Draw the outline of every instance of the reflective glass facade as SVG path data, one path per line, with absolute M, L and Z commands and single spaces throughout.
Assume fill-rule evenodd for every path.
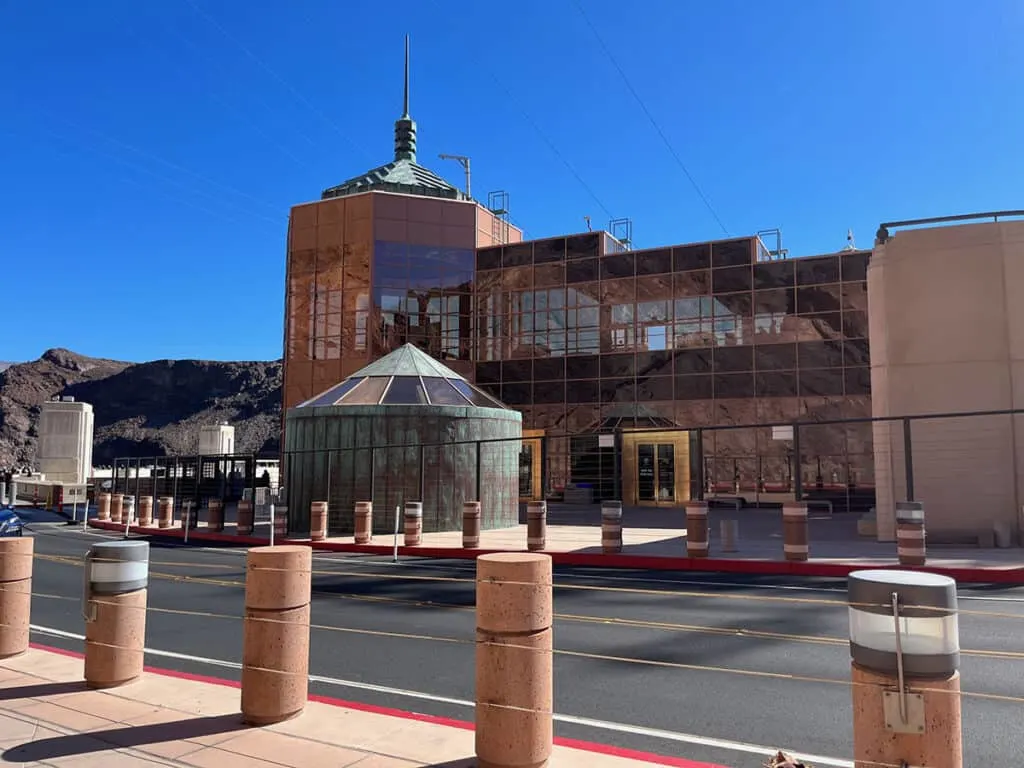
M 522 411 L 530 458 L 522 470 L 525 497 L 558 490 L 573 481 L 574 466 L 604 466 L 604 457 L 581 458 L 567 438 L 540 439 L 616 428 L 690 429 L 871 416 L 866 275 L 868 250 L 767 262 L 762 242 L 750 237 L 629 252 L 604 231 L 521 243 L 521 233 L 474 202 L 372 191 L 293 207 L 289 231 L 285 342 L 285 409 L 304 402 L 406 342 L 414 343 L 504 403 Z M 791 442 L 773 440 L 770 427 L 705 431 L 699 456 L 706 485 L 747 492 L 792 483 Z M 801 466 L 805 487 L 873 484 L 871 431 L 865 424 L 804 429 Z
M 763 249 L 758 239 L 748 238 L 631 252 L 608 249 L 606 234 L 590 234 L 478 250 L 476 284 L 477 310 L 476 383 L 524 412 L 524 428 L 557 434 L 585 432 L 607 427 L 709 427 L 871 415 L 867 336 L 866 251 L 773 261 L 758 261 Z M 772 440 L 770 428 L 705 432 L 705 480 L 747 491 L 790 480 L 789 444 Z M 808 430 L 803 451 L 805 482 L 811 484 L 871 484 L 870 428 L 825 426 Z M 573 481 L 569 444 L 547 441 L 548 491 Z
M 473 284 L 477 246 L 521 239 L 521 232 L 474 202 L 378 192 L 368 192 L 293 207 L 288 242 L 284 372 L 284 407 L 290 408 L 334 385 L 372 361 L 410 341 L 464 375 L 472 377 L 472 326 Z

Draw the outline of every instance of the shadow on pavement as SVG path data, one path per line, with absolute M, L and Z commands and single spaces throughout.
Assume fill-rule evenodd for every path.
M 30 764 L 79 755 L 83 755 L 125 748 L 144 747 L 148 745 L 223 734 L 249 729 L 242 722 L 239 714 L 192 718 L 167 723 L 122 727 L 54 737 L 36 740 L 5 750 L 1 756 L 5 762 Z
M 86 691 L 88 689 L 84 681 L 70 681 L 72 682 L 47 683 L 0 689 L 0 700 L 30 699 L 61 695 Z

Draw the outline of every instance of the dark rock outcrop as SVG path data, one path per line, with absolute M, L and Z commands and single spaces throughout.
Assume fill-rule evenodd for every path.
M 226 420 L 236 427 L 236 451 L 276 455 L 280 437 L 282 366 L 280 362 L 219 362 L 188 360 L 162 360 L 138 364 L 86 357 L 63 349 L 51 349 L 37 361 L 13 365 L 0 373 L 0 466 L 33 466 L 37 442 L 36 427 L 41 404 L 55 395 L 65 395 L 92 404 L 95 414 L 94 464 L 109 464 L 113 457 L 167 455 L 197 452 L 199 427 Z

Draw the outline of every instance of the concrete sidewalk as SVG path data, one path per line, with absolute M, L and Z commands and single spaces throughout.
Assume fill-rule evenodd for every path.
M 474 734 L 469 724 L 349 703 L 324 700 L 310 701 L 304 714 L 293 720 L 263 728 L 244 727 L 239 715 L 239 691 L 235 684 L 151 669 L 136 683 L 107 691 L 90 691 L 83 685 L 81 656 L 34 646 L 27 654 L 0 662 L 0 760 L 27 766 L 61 766 L 117 768 L 157 765 L 202 768 L 252 768 L 328 766 L 339 768 L 469 768 L 474 765 Z M 673 757 L 662 757 L 597 745 L 557 740 L 551 763 L 558 768 L 624 768 L 659 765 L 681 768 L 723 768 Z

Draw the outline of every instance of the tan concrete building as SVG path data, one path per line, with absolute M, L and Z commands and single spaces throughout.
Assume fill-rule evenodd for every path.
M 925 228 L 888 231 L 918 221 L 881 226 L 868 269 L 869 328 L 873 416 L 878 417 L 1000 412 L 983 415 L 910 421 L 912 494 L 908 494 L 905 422 L 874 423 L 874 447 L 879 540 L 894 540 L 894 503 L 910 498 L 924 503 L 929 541 L 1003 543 L 1021 535 L 1024 498 L 1024 419 L 1008 411 L 1024 408 L 1024 220 L 999 221 L 1010 213 L 983 215 L 994 221 L 978 222 L 982 215 L 929 220 Z

